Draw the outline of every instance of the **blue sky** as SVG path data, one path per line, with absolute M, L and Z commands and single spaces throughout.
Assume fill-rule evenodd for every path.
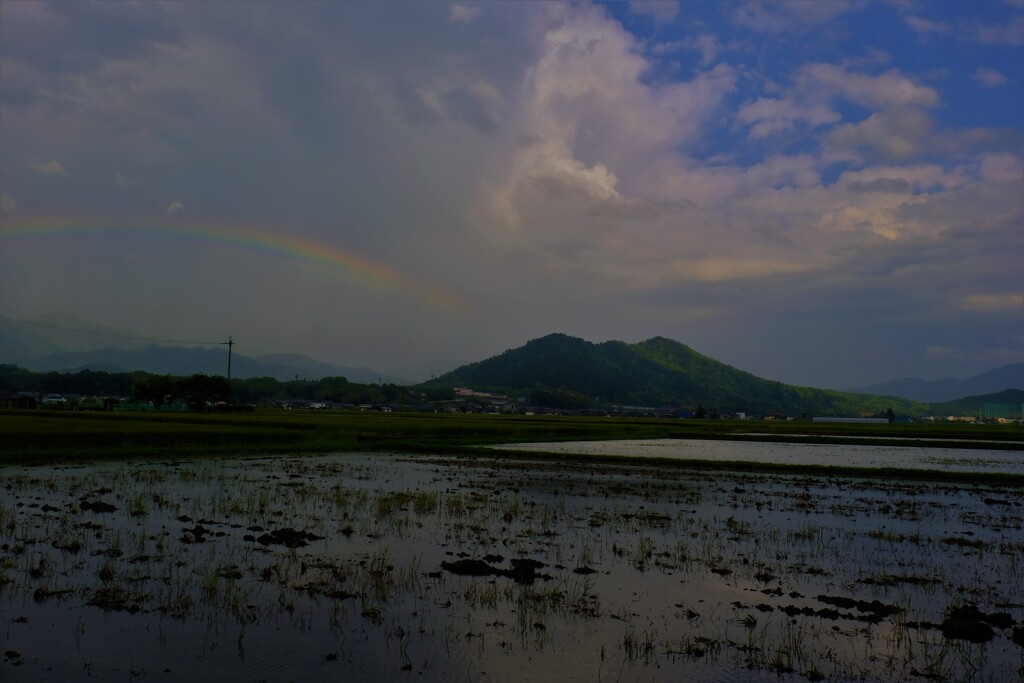
M 66 310 L 99 322 L 185 339 L 233 335 L 245 350 L 296 350 L 326 360 L 420 378 L 557 331 L 596 341 L 667 336 L 757 375 L 800 384 L 844 388 L 905 376 L 962 377 L 1024 359 L 1024 130 L 1024 2 L 993 0 L 978 3 L 905 0 L 800 0 L 792 2 L 416 3 L 48 3 L 4 2 L 0 13 L 0 314 L 16 318 Z M 335 260 L 295 258 L 301 247 Z

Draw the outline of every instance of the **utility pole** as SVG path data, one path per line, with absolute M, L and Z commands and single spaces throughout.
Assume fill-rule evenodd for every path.
M 231 375 L 231 366 L 232 348 L 235 343 L 230 335 L 226 342 L 221 342 L 222 345 L 228 345 L 228 355 L 227 378 L 230 383 Z

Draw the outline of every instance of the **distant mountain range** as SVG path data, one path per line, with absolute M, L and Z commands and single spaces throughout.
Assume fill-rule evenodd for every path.
M 854 415 L 892 410 L 904 414 L 976 414 L 985 403 L 1020 404 L 1018 395 L 1004 390 L 1024 390 L 1024 364 L 1009 365 L 966 380 L 905 380 L 880 384 L 848 392 L 794 386 L 761 378 L 700 354 L 682 343 L 660 337 L 633 344 L 614 340 L 597 344 L 563 334 L 552 334 L 483 361 L 464 365 L 426 383 L 438 387 L 466 387 L 564 403 L 573 407 L 615 405 L 653 407 L 671 406 L 704 407 L 707 411 L 817 415 Z M 113 372 L 140 371 L 180 375 L 227 373 L 227 350 L 223 346 L 156 343 L 138 334 L 85 321 L 71 314 L 57 313 L 21 321 L 0 316 L 0 364 L 14 364 L 36 372 L 94 370 Z M 354 383 L 409 383 L 367 368 L 333 365 L 299 354 L 232 355 L 233 378 L 270 377 L 283 381 L 340 376 Z
M 227 351 L 225 347 L 168 345 L 156 344 L 133 332 L 95 324 L 68 313 L 54 313 L 26 320 L 18 320 L 0 316 L 0 363 L 11 363 L 36 372 L 73 372 L 86 369 L 98 371 L 119 372 L 139 370 L 154 373 L 180 375 L 203 374 L 227 374 Z M 316 380 L 328 376 L 341 376 L 358 383 L 386 382 L 404 384 L 402 379 L 381 374 L 370 368 L 333 365 L 299 354 L 268 354 L 249 356 L 237 353 L 232 354 L 232 376 L 237 378 L 270 377 L 283 381 L 298 379 Z
M 587 402 L 597 405 L 613 404 L 652 407 L 668 405 L 702 406 L 709 411 L 746 412 L 759 414 L 776 412 L 794 415 L 856 415 L 862 412 L 880 412 L 890 408 L 899 413 L 922 413 L 926 406 L 901 399 L 873 397 L 828 390 L 798 387 L 760 378 L 707 357 L 676 341 L 658 337 L 634 344 L 612 341 L 596 344 L 562 334 L 551 334 L 489 359 L 461 367 L 427 383 L 438 386 L 464 386 L 476 389 L 508 392 L 529 397 L 541 392 L 581 404 Z
M 1008 389 L 1024 389 L 1024 363 L 1017 363 L 1000 367 L 970 378 L 961 380 L 950 378 L 935 380 L 927 380 L 916 378 L 909 378 L 877 384 L 853 390 L 854 393 L 895 396 L 911 400 L 932 403 L 948 402 L 964 397 L 996 393 Z

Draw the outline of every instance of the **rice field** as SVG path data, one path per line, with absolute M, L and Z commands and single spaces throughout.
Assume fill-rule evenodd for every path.
M 0 468 L 0 614 L 5 642 L 0 678 L 11 681 L 218 679 L 222 680 L 539 681 L 760 681 L 1023 680 L 1024 672 L 1024 496 L 1019 486 L 685 469 L 639 460 L 596 463 L 534 458 L 348 453 L 327 455 L 127 460 L 77 464 L 9 465 Z

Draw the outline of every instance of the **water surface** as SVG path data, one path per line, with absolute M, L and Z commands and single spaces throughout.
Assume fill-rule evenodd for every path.
M 1001 682 L 1018 678 L 1023 648 L 1013 640 L 1024 619 L 1024 515 L 1020 490 L 991 487 L 887 483 L 861 479 L 681 472 L 644 465 L 581 466 L 515 460 L 367 455 L 335 455 L 48 467 L 0 467 L 0 614 L 6 640 L 0 676 L 4 681 L 158 680 L 593 681 L 890 681 L 920 674 Z M 945 636 L 940 626 L 952 609 L 966 605 L 1000 619 L 985 644 Z M 532 571 L 515 571 L 515 561 L 531 560 Z M 486 570 L 481 576 L 461 573 L 468 566 Z

